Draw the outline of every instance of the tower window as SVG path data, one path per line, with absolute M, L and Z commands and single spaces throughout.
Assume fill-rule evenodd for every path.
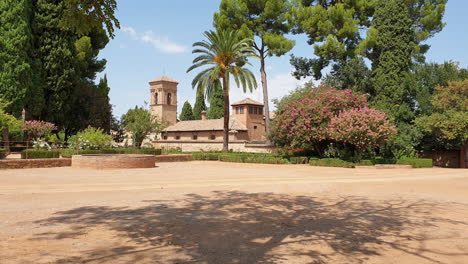
M 262 115 L 263 115 L 263 108 L 259 108 L 259 114 Z
M 193 140 L 197 140 L 198 138 L 198 136 L 197 135 L 193 135 Z
M 167 96 L 167 104 L 170 105 L 171 105 L 171 101 L 172 97 L 171 93 L 168 93 Z
M 259 127 L 255 126 L 254 125 L 254 129 L 257 129 Z
M 239 107 L 235 107 L 235 113 L 238 114 L 239 114 Z
M 249 114 L 253 114 L 253 107 L 249 106 L 248 109 Z
M 240 114 L 244 114 L 244 107 L 239 107 Z
M 155 99 L 154 103 L 155 105 L 158 104 L 158 93 L 155 93 L 155 98 L 153 99 Z
M 256 107 L 252 110 L 254 110 L 254 114 L 258 114 L 258 112 L 259 108 L 257 107 Z
M 175 138 L 176 140 L 180 140 L 180 136 L 176 136 Z
M 166 135 L 162 137 L 164 138 L 162 139 L 167 140 L 168 138 L 168 136 Z
M 216 138 L 216 136 L 215 135 L 211 135 L 210 138 L 211 140 L 215 140 Z

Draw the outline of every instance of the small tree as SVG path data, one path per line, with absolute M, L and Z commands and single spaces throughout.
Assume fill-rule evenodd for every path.
M 71 147 L 77 149 L 102 149 L 106 147 L 110 147 L 113 141 L 112 136 L 105 133 L 103 129 L 99 128 L 89 127 L 84 130 L 79 132 L 75 135 L 69 138 L 68 142 Z
M 219 119 L 224 117 L 224 103 L 223 92 L 222 87 L 220 82 L 216 82 L 218 83 L 213 87 L 213 90 L 209 98 L 210 107 L 209 108 L 207 114 L 207 118 L 210 119 Z
M 195 104 L 193 108 L 193 115 L 194 119 L 192 120 L 201 120 L 201 115 L 204 110 L 205 112 L 207 108 L 205 102 L 205 97 L 202 89 L 197 89 L 196 94 L 196 99 Z
M 38 140 L 44 137 L 49 135 L 52 131 L 57 129 L 57 127 L 52 123 L 43 121 L 33 120 L 31 121 L 26 121 L 23 128 L 34 140 Z
M 441 141 L 447 148 L 456 148 L 468 142 L 468 80 L 449 82 L 448 86 L 440 86 L 436 87 L 436 94 L 432 101 L 436 112 L 429 116 L 424 116 L 416 119 L 416 125 L 424 132 L 428 134 L 432 134 L 436 139 Z
M 359 158 L 361 158 L 365 150 L 374 149 L 379 147 L 397 133 L 396 129 L 390 122 L 384 112 L 365 107 L 363 108 L 356 108 L 342 111 L 336 116 L 331 119 L 328 128 L 329 138 L 338 142 L 349 144 L 355 147 Z
M 19 126 L 20 125 L 20 121 L 19 121 L 13 116 L 7 113 L 6 113 L 4 109 L 6 108 L 8 104 L 4 102 L 0 99 L 0 129 L 2 132 L 3 139 L 4 143 L 4 147 L 8 153 L 9 151 L 9 129 L 15 126 Z
M 180 120 L 182 121 L 195 120 L 193 113 L 193 110 L 191 104 L 187 101 L 186 101 L 183 106 L 182 111 L 179 117 Z
M 165 125 L 158 120 L 157 117 L 151 115 L 150 111 L 142 107 L 137 106 L 133 109 L 130 109 L 127 113 L 122 116 L 122 122 L 124 127 L 127 132 L 131 133 L 133 141 L 134 147 L 141 147 L 143 141 L 152 133 L 158 134 L 164 129 Z

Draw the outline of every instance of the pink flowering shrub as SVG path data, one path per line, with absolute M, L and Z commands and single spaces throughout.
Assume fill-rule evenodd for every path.
M 371 109 L 367 107 L 355 108 L 342 111 L 336 116 L 331 119 L 328 126 L 328 132 L 329 138 L 337 142 L 353 145 L 360 156 L 365 150 L 378 148 L 382 144 L 388 141 L 392 136 L 396 135 L 397 131 L 395 127 L 390 122 L 384 112 L 377 110 Z
M 31 120 L 33 121 L 28 121 L 24 122 L 24 125 L 23 130 L 27 131 L 31 137 L 32 137 L 36 140 L 37 140 L 51 133 L 52 131 L 57 129 L 57 127 L 53 124 L 48 122 L 35 120 Z
M 270 138 L 277 146 L 288 149 L 297 148 L 308 149 L 312 149 L 319 153 L 322 153 L 327 144 L 329 130 L 328 125 L 332 118 L 337 115 L 342 111 L 350 109 L 367 107 L 368 103 L 364 95 L 354 93 L 350 90 L 339 90 L 338 89 L 323 86 L 316 88 L 309 88 L 296 91 L 300 96 L 291 95 L 285 102 L 279 104 L 277 115 L 273 121 L 271 127 Z

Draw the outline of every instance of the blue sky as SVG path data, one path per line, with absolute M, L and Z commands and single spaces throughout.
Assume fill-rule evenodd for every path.
M 193 106 L 195 94 L 190 84 L 196 72 L 186 73 L 194 57 L 191 53 L 191 44 L 203 39 L 202 33 L 206 30 L 212 29 L 212 16 L 219 6 L 220 0 L 204 0 L 200 1 L 180 0 L 140 0 L 136 1 L 126 0 L 118 0 L 118 7 L 117 16 L 121 23 L 121 29 L 116 32 L 116 36 L 99 55 L 108 61 L 106 71 L 111 89 L 110 95 L 111 102 L 114 106 L 114 114 L 119 117 L 135 105 L 143 105 L 144 101 L 149 101 L 149 81 L 164 74 L 179 81 L 178 105 L 180 110 L 183 104 L 187 99 Z M 431 47 L 427 55 L 428 61 L 441 62 L 451 60 L 458 61 L 462 67 L 468 67 L 468 17 L 465 13 L 468 9 L 468 0 L 449 0 L 444 20 L 447 24 L 443 31 L 428 41 Z M 272 57 L 267 60 L 267 65 L 270 99 L 277 98 L 282 96 L 308 80 L 297 81 L 291 75 L 292 68 L 289 62 L 289 54 L 281 57 Z M 313 53 L 312 47 L 306 44 L 306 36 L 290 36 L 296 40 L 296 45 L 291 54 L 311 57 Z M 252 93 L 244 94 L 240 89 L 233 87 L 231 91 L 231 102 L 248 97 L 262 102 L 262 93 L 260 88 Z M 254 62 L 251 70 L 258 76 L 259 68 L 258 63 Z

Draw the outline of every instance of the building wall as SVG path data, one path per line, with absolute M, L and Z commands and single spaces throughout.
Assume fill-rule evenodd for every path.
M 195 142 L 199 141 L 218 142 L 223 142 L 223 138 L 224 132 L 222 131 L 201 131 L 197 132 L 193 131 L 194 132 L 166 132 L 162 134 L 159 138 L 163 141 L 174 141 Z M 244 131 L 239 131 L 236 133 L 230 133 L 229 137 L 230 141 L 241 141 L 243 142 L 248 141 L 248 133 Z M 215 139 L 212 139 L 211 136 L 215 136 Z M 195 140 L 194 136 L 198 136 Z
M 240 121 L 245 125 L 246 125 L 248 129 L 248 133 L 249 141 L 266 141 L 266 131 L 264 117 L 263 113 L 264 111 L 262 106 L 250 105 L 237 105 L 232 107 L 232 115 Z M 254 107 L 261 110 L 261 112 L 257 111 L 257 113 L 252 113 L 249 111 L 249 107 Z M 243 112 L 235 109 L 240 107 L 243 108 Z

